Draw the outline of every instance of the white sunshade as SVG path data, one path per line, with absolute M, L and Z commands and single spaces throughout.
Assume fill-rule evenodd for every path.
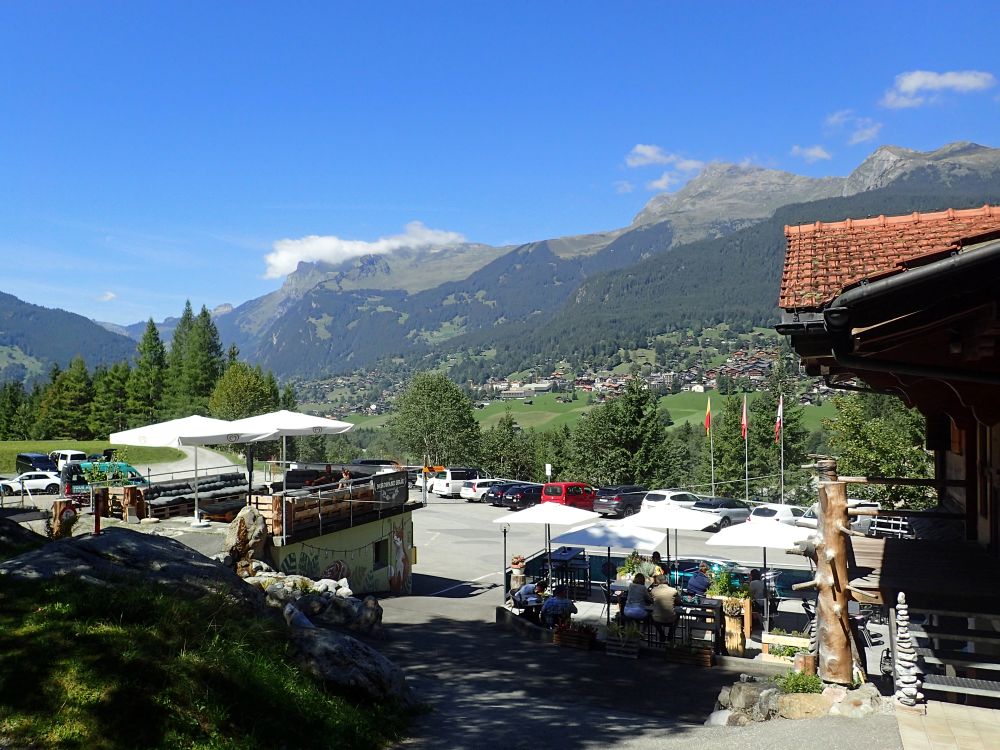
M 108 437 L 111 444 L 142 446 L 171 447 L 242 443 L 261 439 L 266 436 L 259 432 L 243 431 L 234 428 L 233 422 L 194 415 L 191 416 L 113 433 Z
M 628 526 L 659 530 L 703 530 L 718 523 L 720 518 L 716 515 L 671 504 L 660 504 L 655 507 L 643 510 L 636 514 L 628 517 L 621 522 L 623 526 Z
M 611 523 L 599 522 L 591 525 L 569 531 L 552 539 L 553 544 L 572 546 L 609 548 L 619 550 L 634 550 L 653 551 L 664 541 L 666 533 L 641 527 L 630 527 L 620 523 Z
M 350 423 L 286 410 L 280 410 L 232 421 L 231 426 L 238 431 L 263 434 L 269 437 L 282 436 L 331 435 L 349 431 L 354 425 Z
M 525 523 L 562 525 L 572 526 L 598 519 L 600 514 L 551 502 L 543 502 L 529 508 L 494 519 L 494 523 L 520 524 Z
M 705 544 L 725 546 L 787 549 L 794 548 L 797 542 L 802 541 L 814 533 L 812 529 L 774 522 L 752 522 L 735 525 L 721 530 L 707 539 Z

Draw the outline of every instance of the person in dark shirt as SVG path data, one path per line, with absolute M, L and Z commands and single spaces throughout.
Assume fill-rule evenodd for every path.
M 688 581 L 686 588 L 688 594 L 700 596 L 704 596 L 711 584 L 711 579 L 708 574 L 709 572 L 709 567 L 706 562 L 701 562 L 697 571 Z
M 557 621 L 564 620 L 569 620 L 572 614 L 577 613 L 577 608 L 575 604 L 567 598 L 567 587 L 563 585 L 559 585 L 554 588 L 552 597 L 545 601 L 540 610 L 540 618 L 543 623 L 550 627 L 554 626 Z

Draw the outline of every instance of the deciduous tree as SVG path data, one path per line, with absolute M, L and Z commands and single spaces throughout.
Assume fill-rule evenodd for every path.
M 396 399 L 394 411 L 387 424 L 403 448 L 411 455 L 435 464 L 452 465 L 470 462 L 479 457 L 480 429 L 474 418 L 472 402 L 458 387 L 443 375 L 434 373 L 419 373 L 413 377 L 407 389 Z

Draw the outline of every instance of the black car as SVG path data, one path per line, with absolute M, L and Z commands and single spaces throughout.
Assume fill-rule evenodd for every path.
M 542 495 L 542 485 L 534 484 L 526 485 L 522 484 L 511 487 L 504 494 L 502 502 L 503 506 L 515 510 L 520 510 L 540 503 Z
M 523 484 L 523 482 L 517 482 L 510 481 L 493 484 L 484 495 L 482 502 L 488 503 L 494 506 L 503 506 L 503 498 L 506 491 L 512 487 Z
M 607 516 L 629 516 L 639 511 L 641 507 L 642 500 L 648 490 L 644 486 L 632 485 L 617 485 L 598 488 L 593 508 L 594 511 Z

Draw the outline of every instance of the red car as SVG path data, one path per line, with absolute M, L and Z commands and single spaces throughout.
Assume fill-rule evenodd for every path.
M 579 482 L 551 482 L 545 484 L 542 491 L 542 502 L 552 502 L 592 511 L 597 491 L 590 485 Z

